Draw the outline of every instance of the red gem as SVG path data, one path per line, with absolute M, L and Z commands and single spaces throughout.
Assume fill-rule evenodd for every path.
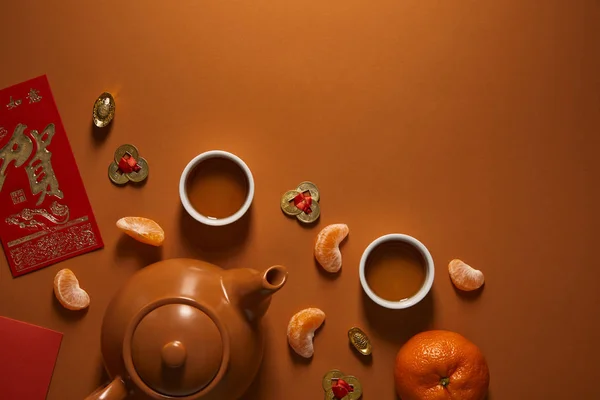
M 310 193 L 306 194 L 300 193 L 294 197 L 294 205 L 305 213 L 309 214 L 313 211 L 309 208 L 312 204 L 312 199 L 310 195 Z
M 334 395 L 336 399 L 342 399 L 349 394 L 349 393 L 354 391 L 354 388 L 352 386 L 342 379 L 338 379 L 336 382 L 335 379 L 332 383 L 332 390 Z
M 130 173 L 134 171 L 138 173 L 141 169 L 141 168 L 137 163 L 137 161 L 131 155 L 127 154 L 125 154 L 120 160 L 118 165 L 119 169 L 122 173 Z

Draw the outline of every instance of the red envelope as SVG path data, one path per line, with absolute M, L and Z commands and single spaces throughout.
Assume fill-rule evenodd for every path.
M 66 259 L 103 247 L 102 239 L 94 216 L 47 79 L 42 76 L 0 91 L 0 236 L 13 276 L 23 275 Z
M 6 400 L 45 400 L 47 395 L 63 334 L 54 331 L 0 316 L 0 398 Z

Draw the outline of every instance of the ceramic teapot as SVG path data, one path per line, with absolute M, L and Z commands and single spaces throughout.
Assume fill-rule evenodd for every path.
M 273 266 L 261 272 L 248 268 L 225 270 L 205 262 L 189 259 L 172 259 L 153 264 L 136 273 L 117 293 L 107 308 L 102 325 L 101 346 L 105 366 L 113 381 L 89 396 L 85 400 L 117 400 L 130 399 L 229 400 L 238 399 L 252 383 L 262 359 L 263 345 L 260 322 L 270 303 L 271 296 L 285 284 L 288 270 L 282 266 Z

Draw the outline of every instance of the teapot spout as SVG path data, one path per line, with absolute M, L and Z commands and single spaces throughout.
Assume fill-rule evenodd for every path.
M 271 294 L 276 292 L 283 287 L 287 279 L 288 272 L 286 267 L 278 265 L 267 268 L 261 275 L 261 285 L 263 291 L 267 291 Z
M 240 269 L 230 271 L 232 292 L 228 291 L 233 300 L 237 300 L 238 304 L 250 322 L 256 321 L 263 317 L 269 307 L 272 295 L 284 286 L 288 276 L 287 268 L 283 266 L 277 265 L 268 268 L 261 272 L 250 269 Z

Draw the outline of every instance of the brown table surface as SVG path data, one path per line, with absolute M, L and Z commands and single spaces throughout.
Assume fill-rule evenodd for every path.
M 58 330 L 65 334 L 48 396 L 48 400 L 79 400 L 107 379 L 102 367 L 99 339 L 103 310 L 119 286 L 136 271 L 159 259 L 194 256 L 229 268 L 245 266 L 260 268 L 279 263 L 290 267 L 289 283 L 275 298 L 264 324 L 269 339 L 262 370 L 245 399 L 321 399 L 321 376 L 334 366 L 361 378 L 365 399 L 395 399 L 392 372 L 396 351 L 413 333 L 432 328 L 455 330 L 478 344 L 487 357 L 491 373 L 491 399 L 590 399 L 597 395 L 600 324 L 596 233 L 600 200 L 597 180 L 600 127 L 600 3 L 596 1 L 396 1 L 199 1 L 4 1 L 0 9 L 1 88 L 43 74 L 47 74 L 106 245 L 103 249 L 13 280 L 4 257 L 0 262 L 0 314 Z M 255 175 L 256 194 L 248 223 L 225 235 L 204 229 L 184 214 L 177 195 L 180 172 L 193 156 L 210 149 L 226 149 L 245 159 Z M 413 235 L 428 245 L 437 267 L 432 295 L 411 310 L 392 312 L 376 307 L 361 293 L 357 267 L 363 250 L 374 238 L 392 231 Z M 327 312 L 326 326 L 316 335 L 314 360 L 302 363 L 287 350 L 286 327 L 291 314 L 312 305 Z M 318 224 L 307 229 L 280 213 L 279 196 L 302 180 L 314 180 L 322 190 L 322 215 Z M 341 275 L 331 280 L 316 268 L 311 247 L 319 228 L 337 222 L 347 222 L 352 233 L 342 249 L 344 264 Z M 116 146 L 134 143 L 151 165 L 151 176 L 142 188 L 112 186 L 105 174 Z M 53 298 L 52 283 L 56 271 L 70 267 L 93 298 L 87 314 L 65 313 Z M 168 239 L 158 251 L 128 239 L 115 230 L 115 221 L 126 214 L 152 217 L 164 227 Z M 457 256 L 485 272 L 486 288 L 477 296 L 460 296 L 449 282 L 446 263 Z M 91 104 L 104 89 L 116 94 L 117 114 L 106 136 L 92 133 Z M 372 337 L 374 357 L 367 363 L 348 348 L 346 330 L 358 324 Z

